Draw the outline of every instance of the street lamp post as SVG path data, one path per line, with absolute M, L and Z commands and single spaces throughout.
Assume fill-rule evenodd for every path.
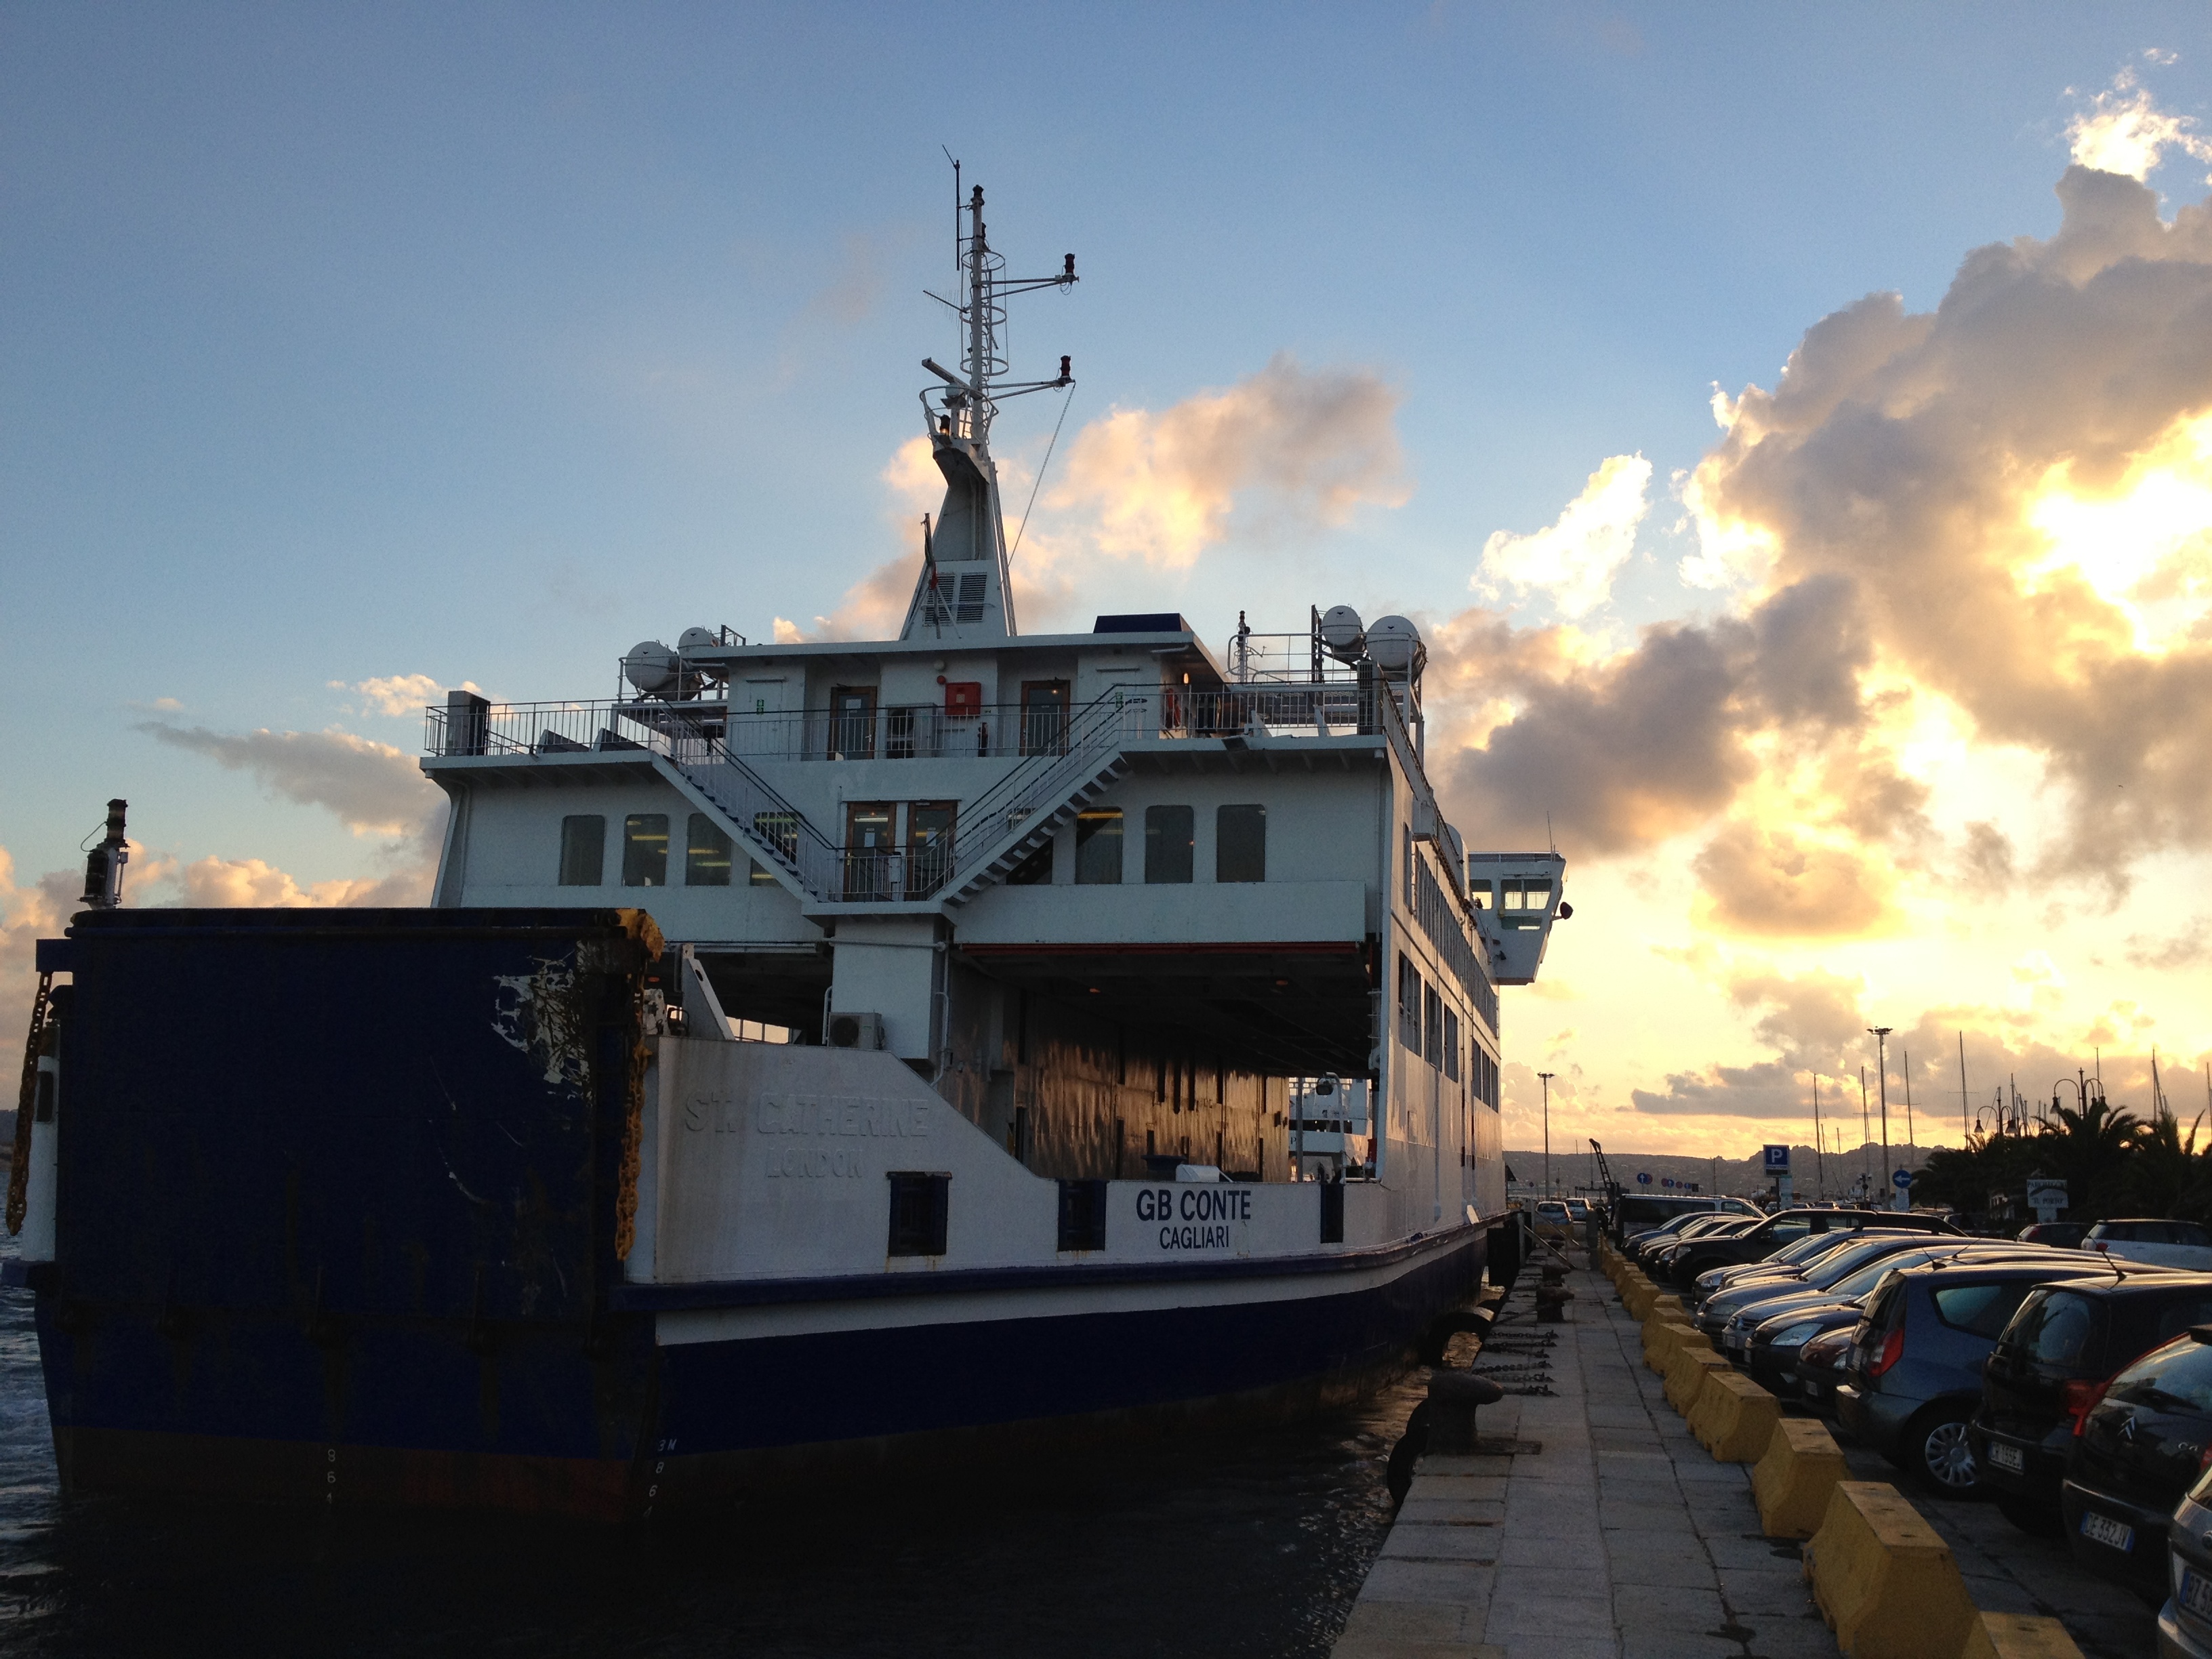
M 1548 1128 L 1548 1084 L 1556 1074 L 1547 1072 L 1538 1073 L 1543 1085 L 1543 1131 L 1545 1197 L 1548 1199 L 1553 1196 Z
M 1886 1038 L 1893 1028 L 1867 1028 L 1870 1034 L 1876 1036 L 1878 1047 L 1878 1091 L 1880 1103 L 1885 1184 L 1891 1182 L 1891 1157 L 1887 1138 L 1887 1100 Z M 1893 1195 L 1901 1195 L 1901 1190 L 1893 1187 Z M 1893 1196 L 1892 1207 L 1899 1207 Z

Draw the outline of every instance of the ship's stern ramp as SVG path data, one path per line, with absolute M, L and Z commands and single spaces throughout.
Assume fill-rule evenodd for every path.
M 1572 915 L 1571 907 L 1564 902 L 1565 856 L 1554 851 L 1527 853 L 1475 853 L 1466 855 L 1468 889 L 1478 907 L 1478 921 L 1490 951 L 1494 979 L 1502 986 L 1533 983 L 1544 959 L 1553 924 Z
M 629 1242 L 620 1196 L 635 1170 L 645 1090 L 641 1025 L 646 975 L 663 945 L 641 911 L 124 910 L 78 915 L 64 944 L 74 981 L 62 1035 L 56 1255 L 33 1281 L 55 1442 L 65 1491 L 137 1489 L 297 1501 L 451 1504 L 609 1516 L 624 1513 L 650 1406 L 651 1325 L 608 1316 L 606 1294 Z

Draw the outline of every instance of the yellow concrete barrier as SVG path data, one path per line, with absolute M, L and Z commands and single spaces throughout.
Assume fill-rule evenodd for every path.
M 1651 1302 L 1658 1294 L 1657 1287 L 1639 1271 L 1632 1271 L 1621 1286 L 1623 1301 L 1633 1318 L 1640 1323 Z
M 1821 1524 L 1833 1486 L 1847 1476 L 1844 1456 L 1826 1425 L 1814 1419 L 1781 1419 L 1771 1434 L 1765 1452 L 1753 1470 L 1752 1482 L 1764 1533 L 1770 1537 L 1800 1539 L 1809 1537 Z
M 1710 1372 L 1687 1419 L 1692 1432 L 1719 1462 L 1755 1462 L 1762 1458 L 1781 1416 L 1779 1402 L 1771 1393 L 1748 1377 L 1729 1370 Z
M 1648 1332 L 1656 1324 L 1686 1316 L 1687 1311 L 1680 1297 L 1673 1294 L 1662 1293 L 1655 1296 L 1650 1302 L 1639 1322 Z
M 2082 1659 L 2081 1651 L 2057 1619 L 2041 1616 L 1984 1612 L 1972 1621 L 1960 1659 Z
M 1686 1419 L 1703 1389 L 1705 1377 L 1710 1371 L 1729 1370 L 1727 1358 L 1708 1348 L 1698 1348 L 1686 1344 L 1677 1348 L 1670 1361 L 1664 1391 L 1668 1403 Z
M 1834 1487 L 1821 1525 L 1804 1547 L 1804 1574 L 1811 1580 L 1815 1601 L 1850 1659 L 1927 1659 L 1928 1656 L 1962 1653 L 1978 1619 L 1951 1552 L 1926 1521 L 1887 1484 L 1841 1480 Z
M 1663 1377 L 1668 1372 L 1675 1352 L 1685 1344 L 1699 1347 L 1709 1346 L 1703 1335 L 1686 1322 L 1677 1320 L 1645 1326 L 1643 1352 L 1647 1365 Z

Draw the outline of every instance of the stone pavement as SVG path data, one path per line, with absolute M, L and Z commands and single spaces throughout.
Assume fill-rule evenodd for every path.
M 1565 1325 L 1530 1327 L 1525 1293 L 1511 1299 L 1512 1329 L 1558 1329 L 1548 1396 L 1513 1396 L 1480 1414 L 1481 1443 L 1501 1444 L 1501 1455 L 1426 1456 L 1334 1651 L 1338 1659 L 1766 1659 L 1833 1658 L 1838 1651 L 1801 1576 L 1798 1546 L 1762 1537 L 1747 1467 L 1714 1463 L 1664 1399 L 1661 1379 L 1642 1364 L 1641 1334 L 1600 1274 L 1575 1272 Z
M 2129 1589 L 2076 1565 L 2063 1536 L 2030 1536 L 2005 1521 L 1993 1503 L 1970 1498 L 1948 1498 L 1907 1483 L 1878 1453 L 1847 1443 L 1844 1449 L 1852 1479 L 1894 1483 L 1951 1547 L 1974 1605 L 1984 1611 L 2041 1614 L 2061 1620 L 2087 1659 L 2148 1659 L 2156 1650 L 2156 1609 Z

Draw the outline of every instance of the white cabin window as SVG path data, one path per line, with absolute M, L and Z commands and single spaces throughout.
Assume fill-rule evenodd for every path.
M 562 819 L 558 885 L 598 886 L 604 884 L 605 819 L 602 815 L 570 815 Z
M 1075 879 L 1078 884 L 1118 884 L 1122 881 L 1123 814 L 1120 808 L 1095 808 L 1080 811 L 1077 820 Z
M 669 818 L 665 813 L 630 814 L 625 818 L 623 884 L 630 887 L 666 886 L 669 839 Z
M 1263 882 L 1266 878 L 1267 810 L 1264 805 L 1222 805 L 1217 809 L 1216 846 L 1216 882 L 1222 883 Z
M 732 862 L 732 842 L 707 814 L 695 812 L 688 816 L 684 884 L 688 886 L 727 886 L 731 883 Z
M 1147 884 L 1188 884 L 1194 880 L 1194 812 L 1191 806 L 1170 805 L 1147 807 L 1146 813 L 1145 879 Z

